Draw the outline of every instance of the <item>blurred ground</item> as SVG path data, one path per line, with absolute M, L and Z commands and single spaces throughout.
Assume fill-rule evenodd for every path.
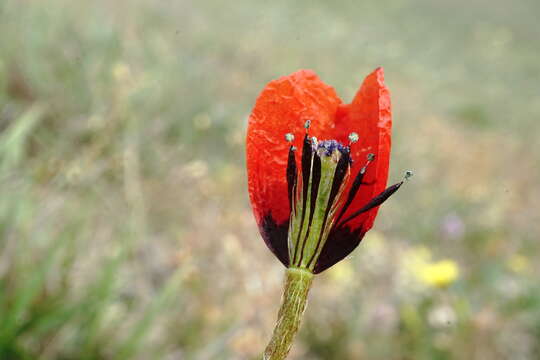
M 259 91 L 270 80 L 302 68 L 312 68 L 348 102 L 367 73 L 382 64 L 393 96 L 395 132 L 390 181 L 398 179 L 406 168 L 415 170 L 415 178 L 383 207 L 374 228 L 351 258 L 316 278 L 304 324 L 290 359 L 540 359 L 540 288 L 538 277 L 540 218 L 540 77 L 540 2 L 394 0 L 371 2 L 339 1 L 254 2 L 248 1 L 135 1 L 1 0 L 0 5 L 0 359 L 257 359 L 270 335 L 280 300 L 282 269 L 260 239 L 248 204 L 243 155 L 246 119 Z

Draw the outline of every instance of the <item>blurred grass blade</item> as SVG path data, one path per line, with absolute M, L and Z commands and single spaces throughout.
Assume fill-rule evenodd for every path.
M 80 332 L 79 336 L 82 341 L 81 347 L 83 356 L 82 359 L 92 359 L 95 353 L 99 352 L 100 334 L 101 325 L 107 308 L 114 299 L 118 272 L 125 259 L 126 249 L 121 249 L 119 253 L 106 261 L 106 263 L 101 270 L 98 280 L 87 290 L 86 301 L 82 304 L 84 328 Z
M 33 301 L 42 289 L 49 273 L 58 258 L 58 254 L 63 247 L 64 243 L 63 239 L 51 245 L 46 254 L 44 254 L 42 262 L 38 264 L 30 271 L 26 271 L 30 277 L 25 279 L 24 274 L 20 279 L 19 287 L 13 299 L 12 306 L 5 314 L 5 318 L 2 319 L 2 324 L 0 328 L 0 345 L 8 342 L 17 335 L 19 327 L 23 325 L 24 314 L 27 312 Z
M 30 108 L 7 129 L 0 137 L 0 168 L 3 173 L 20 164 L 24 154 L 24 147 L 28 138 L 32 131 L 32 130 L 43 117 L 46 107 L 40 104 L 36 104 Z

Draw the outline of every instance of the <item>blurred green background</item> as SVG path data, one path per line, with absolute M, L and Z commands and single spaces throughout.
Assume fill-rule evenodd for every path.
M 268 81 L 301 68 L 312 68 L 348 102 L 366 75 L 377 66 L 384 66 L 394 108 L 394 142 L 390 182 L 400 179 L 405 169 L 414 169 L 416 177 L 381 209 L 375 227 L 351 257 L 316 278 L 305 320 L 290 359 L 540 359 L 540 286 L 538 275 L 540 220 L 540 2 L 534 0 L 431 1 L 427 0 L 341 1 L 134 1 L 0 0 L 0 359 L 189 359 L 257 359 L 270 336 L 279 304 L 283 269 L 259 237 L 248 202 L 244 161 L 244 140 L 247 117 L 259 92 Z

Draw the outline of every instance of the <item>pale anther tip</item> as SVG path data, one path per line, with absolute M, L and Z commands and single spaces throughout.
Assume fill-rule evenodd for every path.
M 304 125 L 305 129 L 309 129 L 311 124 L 311 120 L 307 120 Z
M 408 170 L 405 172 L 404 179 L 407 180 L 413 176 L 413 172 L 410 170 Z
M 369 161 L 373 161 L 375 158 L 375 154 L 371 153 L 370 152 L 367 156 L 367 160 Z
M 348 137 L 351 144 L 356 143 L 359 139 L 359 135 L 355 132 L 351 132 L 353 133 L 350 133 Z
M 294 141 L 294 135 L 291 133 L 286 133 L 285 135 L 285 139 L 287 142 L 291 142 Z

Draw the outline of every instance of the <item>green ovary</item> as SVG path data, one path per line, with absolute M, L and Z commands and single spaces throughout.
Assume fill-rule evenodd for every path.
M 310 183 L 308 187 L 308 194 L 307 199 L 303 199 L 301 188 L 298 192 L 296 205 L 291 217 L 289 233 L 289 253 L 291 261 L 291 266 L 308 269 L 312 271 L 322 250 L 332 226 L 336 208 L 340 198 L 339 194 L 335 198 L 333 202 L 329 204 L 330 195 L 338 161 L 341 154 L 336 150 L 331 156 L 321 155 L 321 176 L 316 199 L 314 203 L 315 208 L 313 218 L 310 223 L 311 196 L 313 175 L 310 178 Z M 306 214 L 302 217 L 303 206 L 303 201 L 306 201 Z M 325 216 L 329 206 L 328 214 L 325 222 Z M 301 226 L 302 219 L 303 217 L 303 225 Z M 319 154 L 314 154 L 314 156 L 319 156 Z

